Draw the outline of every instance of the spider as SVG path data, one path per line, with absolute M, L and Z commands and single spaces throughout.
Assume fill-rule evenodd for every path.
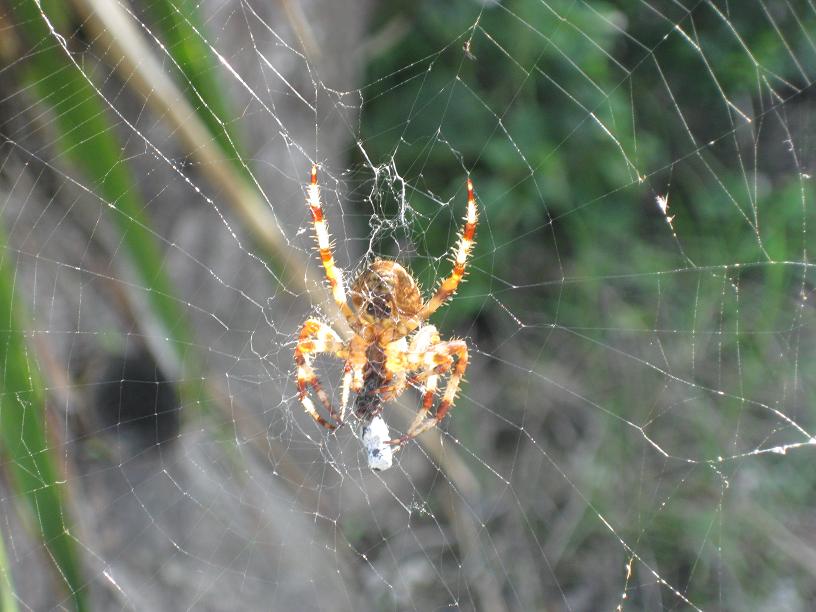
M 294 354 L 299 398 L 305 410 L 317 423 L 332 431 L 344 424 L 350 393 L 355 392 L 354 415 L 369 422 L 383 411 L 384 404 L 400 396 L 409 384 L 422 390 L 422 405 L 405 435 L 386 442 L 398 447 L 438 424 L 452 407 L 468 362 L 468 349 L 465 341 L 456 339 L 442 341 L 434 325 L 423 324 L 456 290 L 465 273 L 466 262 L 474 244 L 477 213 L 472 181 L 467 179 L 467 212 L 456 250 L 451 274 L 441 282 L 431 299 L 424 301 L 417 283 L 408 271 L 396 261 L 377 258 L 361 272 L 351 287 L 351 306 L 347 299 L 342 271 L 335 264 L 326 223 L 324 219 L 315 164 L 311 171 L 311 180 L 307 190 L 307 204 L 310 209 L 320 256 L 333 298 L 352 330 L 353 336 L 346 342 L 327 324 L 313 318 L 307 319 L 302 326 Z M 340 410 L 336 410 L 313 369 L 313 357 L 321 353 L 331 354 L 344 361 Z M 440 378 L 449 375 L 441 399 L 432 415 L 432 410 Z M 319 414 L 309 392 L 311 386 L 327 416 Z

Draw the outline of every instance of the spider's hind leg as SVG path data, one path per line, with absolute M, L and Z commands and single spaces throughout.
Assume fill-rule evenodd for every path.
M 329 326 L 314 319 L 307 319 L 302 327 L 295 351 L 294 360 L 297 367 L 297 385 L 299 398 L 306 412 L 318 423 L 327 429 L 334 430 L 343 424 L 351 374 L 348 364 L 346 364 L 343 380 L 342 406 L 339 414 L 335 411 L 330 399 L 320 383 L 312 365 L 313 356 L 320 353 L 330 353 L 346 361 L 348 352 L 338 334 Z M 329 416 L 329 421 L 318 413 L 308 391 L 309 386 L 313 389 Z
M 453 340 L 445 342 L 440 342 L 429 349 L 426 355 L 425 368 L 414 377 L 417 381 L 425 380 L 425 391 L 423 395 L 422 406 L 406 434 L 387 443 L 399 446 L 432 428 L 439 423 L 453 406 L 461 381 L 468 364 L 468 349 L 464 340 Z M 443 396 L 434 415 L 429 416 L 437 389 L 438 378 L 450 372 L 450 377 L 447 382 Z

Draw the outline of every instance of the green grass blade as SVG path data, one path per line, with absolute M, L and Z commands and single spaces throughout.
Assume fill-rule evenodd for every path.
M 45 407 L 45 390 L 35 361 L 29 353 L 24 334 L 25 324 L 20 303 L 15 303 L 14 278 L 14 265 L 6 248 L 5 234 L 0 233 L 0 331 L 0 365 L 2 369 L 2 391 L 0 395 L 0 437 L 4 458 L 11 475 L 14 489 L 18 496 L 27 501 L 43 542 L 55 564 L 77 609 L 87 609 L 79 558 L 66 521 L 67 516 L 63 502 L 61 486 L 58 482 L 58 471 L 52 457 L 44 427 Z M 8 597 L 1 598 L 5 610 Z
M 220 64 L 212 51 L 202 38 L 203 28 L 196 3 L 189 0 L 157 0 L 150 4 L 150 10 L 154 15 L 166 48 L 181 70 L 190 86 L 184 88 L 185 95 L 226 155 L 235 162 L 235 167 L 246 176 L 246 170 L 240 162 L 241 149 L 238 137 L 229 121 L 230 116 L 228 103 L 222 94 L 223 88 L 218 77 Z
M 16 17 L 18 30 L 31 43 L 38 46 L 38 51 L 29 56 L 26 68 L 28 80 L 42 102 L 52 108 L 58 132 L 58 147 L 91 181 L 90 187 L 116 209 L 111 218 L 118 227 L 131 260 L 144 285 L 153 312 L 162 323 L 179 360 L 192 372 L 197 370 L 190 360 L 195 358 L 185 349 L 192 345 L 192 333 L 172 289 L 172 285 L 163 268 L 162 248 L 149 228 L 149 220 L 143 211 L 144 205 L 126 162 L 123 158 L 121 145 L 107 114 L 107 108 L 83 75 L 70 62 L 51 34 L 35 1 L 24 0 L 12 6 Z M 64 31 L 68 23 L 63 4 L 43 2 L 43 12 L 56 28 Z M 185 385 L 194 398 L 186 397 L 182 401 L 203 398 L 200 385 L 194 382 Z
M 11 569 L 8 564 L 8 558 L 5 549 L 5 544 L 2 537 L 0 537 L 0 575 L 2 575 L 2 583 L 0 583 L 0 612 L 18 612 L 17 602 L 13 595 L 14 589 L 12 580 Z

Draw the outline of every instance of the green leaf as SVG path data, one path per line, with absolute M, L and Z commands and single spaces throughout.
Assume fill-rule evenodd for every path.
M 214 53 L 202 38 L 203 28 L 196 3 L 189 0 L 157 0 L 149 6 L 160 29 L 165 47 L 180 69 L 189 86 L 185 88 L 186 96 L 227 156 L 234 160 L 236 168 L 247 176 L 246 168 L 239 162 L 242 157 L 238 138 L 229 120 L 230 115 L 228 103 L 221 93 L 224 89 L 218 78 L 219 63 Z
M 0 612 L 17 612 L 18 609 L 17 602 L 13 595 L 14 589 L 12 579 L 11 570 L 8 564 L 8 558 L 5 549 L 5 544 L 1 536 L 0 538 L 0 574 L 2 574 L 4 583 L 0 585 Z
M 14 264 L 10 259 L 4 234 L 0 233 L 0 250 L 3 254 L 0 260 L 0 364 L 2 368 L 2 392 L 0 396 L 0 437 L 3 453 L 12 478 L 12 485 L 18 497 L 27 501 L 43 542 L 58 569 L 72 600 L 78 610 L 87 609 L 83 588 L 84 582 L 74 540 L 71 535 L 56 466 L 48 442 L 44 426 L 46 393 L 36 362 L 29 353 L 25 338 L 25 318 L 19 303 L 15 303 Z M 7 606 L 10 595 L 5 593 L 0 599 L 4 610 L 17 608 Z M 5 557 L 0 564 L 5 565 Z
M 30 43 L 39 46 L 39 51 L 30 55 L 26 67 L 27 79 L 41 101 L 52 108 L 58 133 L 56 145 L 72 163 L 82 170 L 91 183 L 89 188 L 110 204 L 111 219 L 118 227 L 132 263 L 143 284 L 154 314 L 160 320 L 180 362 L 190 371 L 197 371 L 192 354 L 184 350 L 193 344 L 191 331 L 163 267 L 162 248 L 151 229 L 149 220 L 144 211 L 145 207 L 122 152 L 122 148 L 108 115 L 106 106 L 84 76 L 68 59 L 48 28 L 43 14 L 57 30 L 63 28 L 67 20 L 59 3 L 44 5 L 42 13 L 34 0 L 26 0 L 13 5 L 19 32 L 27 37 Z M 201 388 L 193 376 L 186 386 L 193 398 L 182 398 L 184 402 L 204 397 Z

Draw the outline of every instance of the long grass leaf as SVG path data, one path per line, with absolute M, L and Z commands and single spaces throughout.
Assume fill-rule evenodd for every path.
M 221 147 L 227 157 L 233 160 L 237 169 L 243 174 L 248 174 L 240 161 L 242 151 L 239 138 L 229 121 L 230 116 L 228 102 L 222 94 L 224 90 L 219 78 L 220 65 L 213 52 L 203 39 L 203 28 L 196 3 L 191 0 L 156 0 L 150 4 L 150 10 L 155 16 L 165 47 L 181 71 L 183 78 L 190 86 L 183 88 L 190 103 Z
M 17 602 L 13 595 L 14 590 L 13 579 L 10 568 L 8 564 L 8 558 L 5 548 L 5 544 L 1 536 L 0 538 L 0 575 L 2 575 L 2 583 L 0 583 L 0 612 L 17 612 L 18 609 Z
M 151 307 L 171 341 L 180 363 L 186 362 L 191 371 L 195 369 L 189 362 L 194 357 L 186 350 L 192 343 L 191 331 L 163 267 L 162 250 L 150 228 L 149 220 L 144 212 L 144 205 L 123 155 L 119 140 L 108 117 L 105 106 L 87 80 L 68 60 L 47 26 L 46 19 L 57 28 L 65 29 L 69 23 L 62 4 L 56 3 L 43 3 L 42 8 L 33 0 L 24 0 L 13 5 L 19 31 L 34 45 L 39 45 L 38 52 L 29 55 L 26 66 L 27 78 L 42 101 L 53 110 L 58 133 L 57 147 L 90 179 L 92 189 L 106 200 L 114 210 L 111 218 L 118 227 L 130 258 L 145 288 Z M 202 399 L 201 386 L 190 382 L 188 391 L 197 399 Z
M 46 395 L 37 364 L 29 353 L 25 338 L 25 315 L 15 291 L 14 278 L 15 266 L 6 247 L 5 235 L 0 232 L 0 366 L 2 370 L 2 391 L 0 395 L 0 438 L 4 457 L 9 469 L 17 495 L 27 501 L 39 535 L 54 562 L 77 609 L 87 609 L 79 557 L 70 530 L 62 497 L 62 486 L 58 481 L 58 472 L 49 447 L 44 425 Z M 4 611 L 7 597 L 2 597 Z

